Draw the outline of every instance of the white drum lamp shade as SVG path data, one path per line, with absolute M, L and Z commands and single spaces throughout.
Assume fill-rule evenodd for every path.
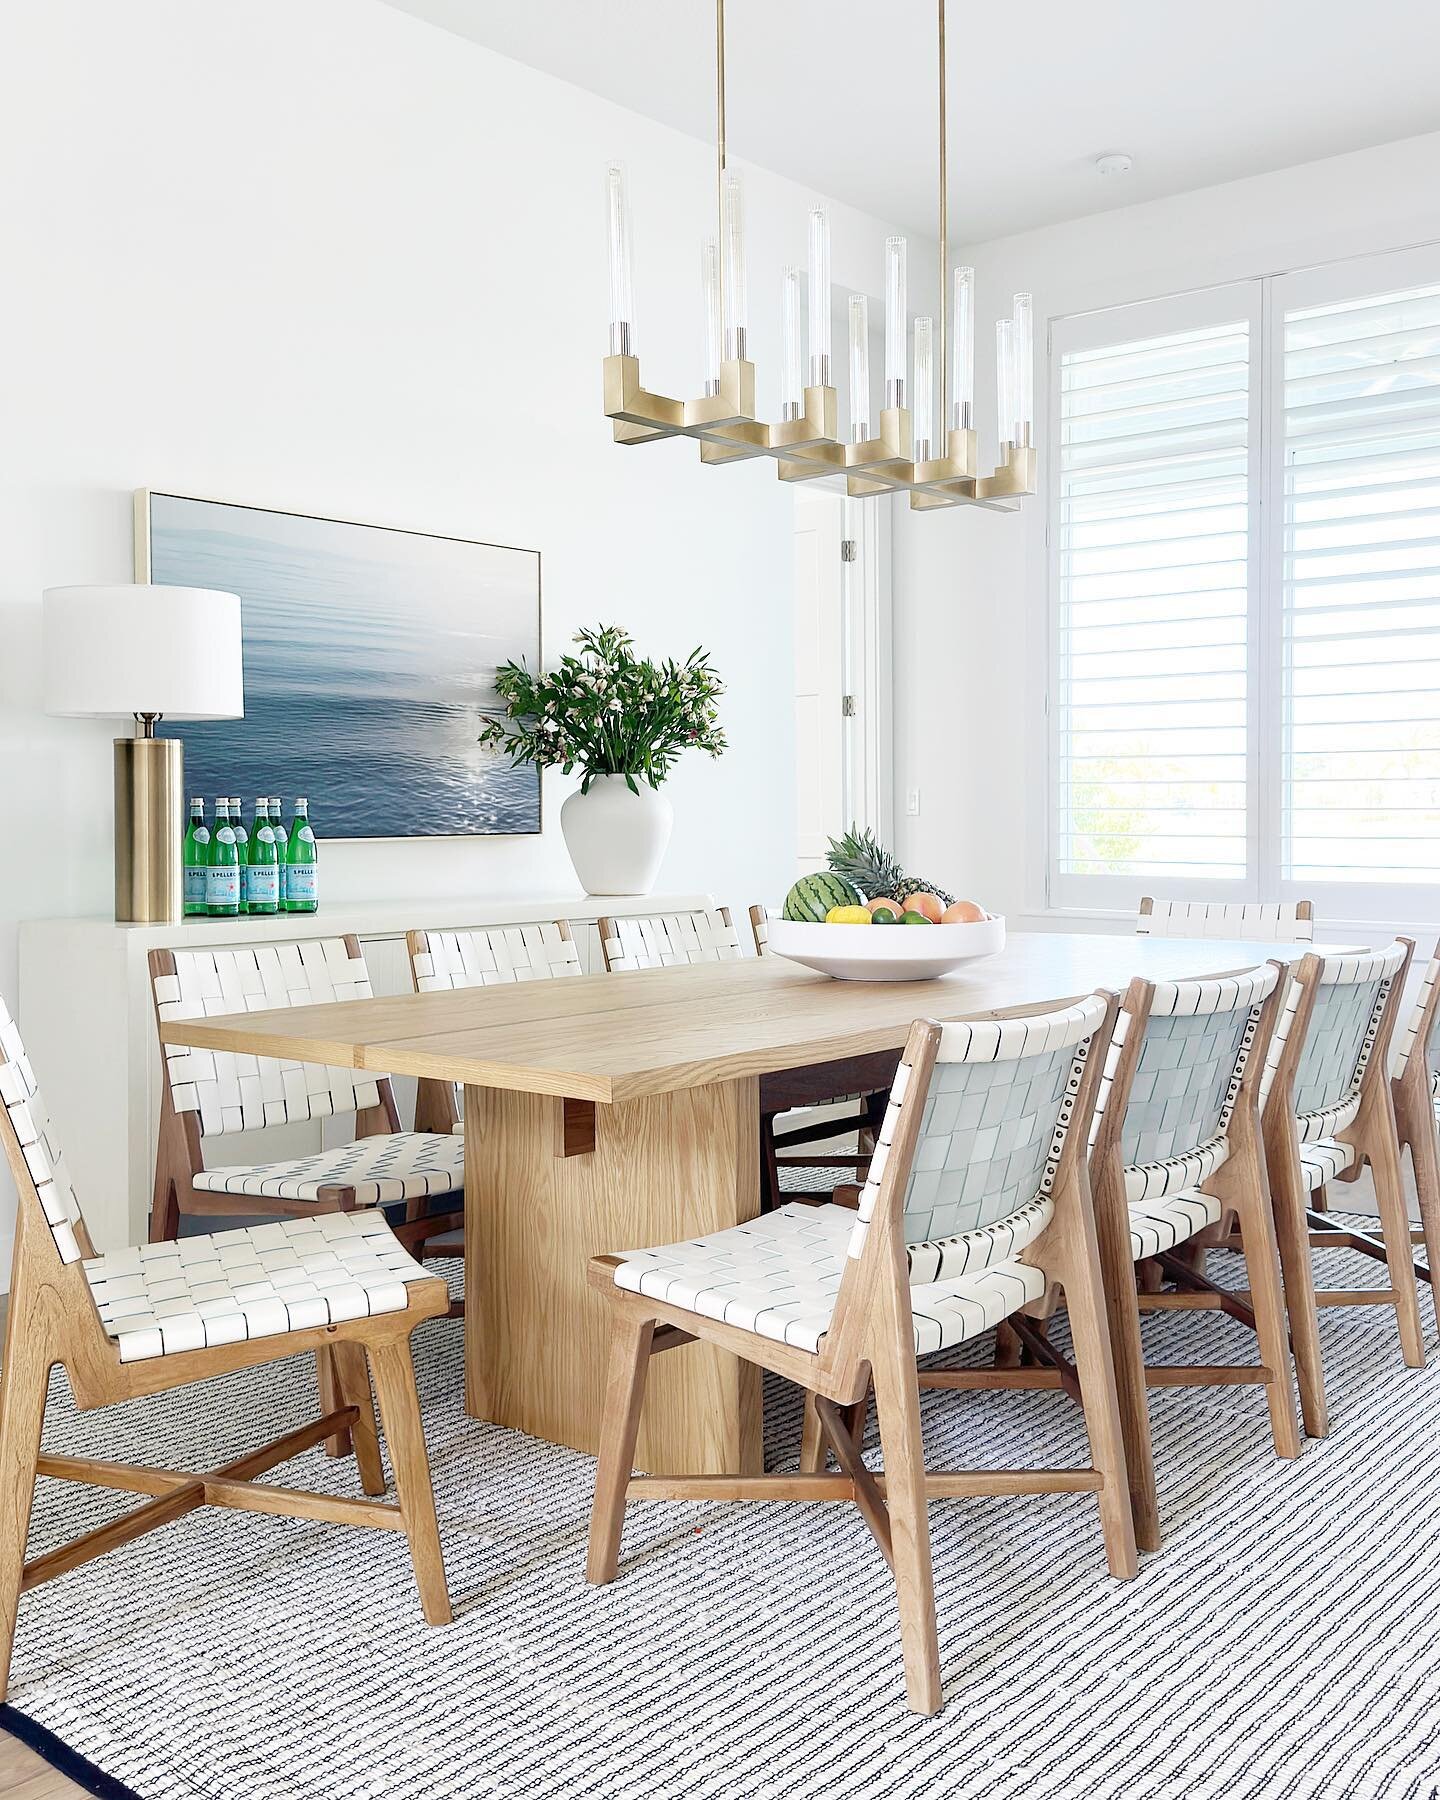
M 155 736 L 157 719 L 206 720 L 244 716 L 240 599 L 232 593 L 189 587 L 135 584 L 50 588 L 44 592 L 42 621 L 44 706 L 50 715 L 78 717 L 135 717 L 134 735 L 114 740 L 115 918 L 127 922 L 172 922 L 182 918 L 183 747 L 179 739 Z
M 51 588 L 45 591 L 43 609 L 44 710 L 57 716 L 101 716 L 156 715 L 189 720 L 242 717 L 244 712 L 240 598 L 232 593 L 189 587 L 137 584 Z

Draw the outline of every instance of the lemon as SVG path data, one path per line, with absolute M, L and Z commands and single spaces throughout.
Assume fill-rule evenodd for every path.
M 826 913 L 825 924 L 862 925 L 872 923 L 871 914 L 865 906 L 857 905 L 845 905 L 832 908 Z

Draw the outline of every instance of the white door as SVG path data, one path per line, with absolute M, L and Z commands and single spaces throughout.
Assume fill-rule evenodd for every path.
M 828 839 L 844 830 L 845 760 L 842 731 L 844 595 L 842 574 L 844 499 L 835 493 L 797 488 L 795 496 L 794 596 L 795 723 L 798 863 L 802 873 L 824 868 Z

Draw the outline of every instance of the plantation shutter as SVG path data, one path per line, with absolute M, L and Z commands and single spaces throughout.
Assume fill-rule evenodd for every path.
M 1210 897 L 1238 896 L 1250 872 L 1250 719 L 1252 429 L 1258 283 L 1056 323 L 1053 347 L 1058 409 L 1053 529 L 1051 897 L 1057 904 L 1132 903 L 1138 886 Z
M 1326 882 L 1409 884 L 1440 881 L 1440 283 L 1298 307 L 1286 305 L 1283 320 L 1282 615 L 1284 684 L 1281 749 L 1282 877 L 1304 887 Z M 1281 303 L 1298 278 L 1278 285 Z

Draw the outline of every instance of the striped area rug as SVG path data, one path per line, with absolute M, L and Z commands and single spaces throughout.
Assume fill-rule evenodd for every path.
M 416 1339 L 457 1623 L 437 1632 L 423 1626 L 400 1539 L 246 1515 L 197 1514 L 23 1600 L 10 1703 L 143 1800 L 1070 1800 L 1434 1800 L 1440 1792 L 1440 1368 L 1405 1371 L 1388 1308 L 1329 1313 L 1322 1324 L 1331 1379 L 1333 1433 L 1291 1466 L 1274 1462 L 1258 1390 L 1160 1391 L 1153 1398 L 1166 1544 L 1128 1585 L 1107 1576 L 1091 1497 L 946 1501 L 932 1508 L 946 1710 L 928 1721 L 906 1710 L 890 1577 L 853 1510 L 843 1506 L 632 1507 L 618 1582 L 592 1591 L 581 1578 L 592 1469 L 585 1458 L 462 1417 L 458 1326 L 440 1321 Z M 309 1365 L 297 1360 L 199 1391 L 81 1418 L 57 1391 L 46 1439 L 56 1449 L 212 1466 L 303 1418 L 315 1402 Z M 1086 1458 L 1079 1416 L 1060 1394 L 930 1394 L 924 1412 L 933 1465 L 1065 1464 Z M 1155 1360 L 1245 1360 L 1247 1335 L 1221 1316 L 1150 1320 L 1146 1339 Z M 38 1551 L 126 1503 L 43 1482 L 31 1544 Z M 799 1409 L 778 1383 L 766 1395 L 771 1465 L 793 1464 Z M 350 1467 L 307 1454 L 292 1478 L 347 1491 Z M 1330 1276 L 1354 1283 L 1353 1257 Z

